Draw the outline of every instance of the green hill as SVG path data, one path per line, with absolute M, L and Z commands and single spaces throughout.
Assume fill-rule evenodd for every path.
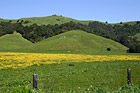
M 8 34 L 1 37 L 0 38 L 0 51 L 11 51 L 22 48 L 26 48 L 25 47 L 33 45 L 32 43 L 25 39 L 18 33 L 13 33 L 15 34 Z
M 0 18 L 0 21 L 2 21 L 4 20 Z
M 136 40 L 140 41 L 140 33 L 138 33 L 133 36 L 131 37 L 136 38 Z
M 92 20 L 88 21 L 87 19 L 86 21 L 78 20 L 74 19 L 62 16 L 53 15 L 51 16 L 41 17 L 37 17 L 23 18 L 20 19 L 14 20 L 10 19 L 12 20 L 8 19 L 10 20 L 6 19 L 1 19 L 0 17 L 0 21 L 6 21 L 4 22 L 12 21 L 12 23 L 16 23 L 17 21 L 18 20 L 19 20 L 20 23 L 22 19 L 23 20 L 23 24 L 26 25 L 31 25 L 35 23 L 35 24 L 42 25 L 46 25 L 51 24 L 52 25 L 57 24 L 61 24 L 66 23 L 71 21 L 80 23 L 84 24 L 88 24 L 90 22 L 94 22 Z M 137 21 L 132 21 L 130 22 L 122 22 L 122 24 L 118 23 L 114 23 L 112 24 L 111 22 L 111 25 L 122 25 L 126 24 L 133 25 L 137 23 Z M 105 22 L 101 22 L 99 23 L 103 23 Z
M 74 31 L 70 31 L 65 33 L 60 34 L 56 36 L 50 37 L 52 38 L 45 39 L 37 43 L 29 48 L 26 49 L 29 51 L 34 52 L 38 51 L 39 52 L 63 52 L 80 53 L 96 53 L 113 52 L 126 52 L 126 51 L 128 48 L 122 45 L 121 44 L 109 39 L 103 38 L 103 37 L 88 33 L 83 31 L 77 30 L 72 30 Z M 111 50 L 112 51 L 108 51 L 105 49 L 110 48 Z
M 71 21 L 75 22 L 79 22 L 84 24 L 88 24 L 89 21 L 81 21 L 66 17 L 58 16 L 48 16 L 46 17 L 38 17 L 26 18 L 18 19 L 20 20 L 29 21 L 31 22 L 27 24 L 29 25 L 35 23 L 39 25 L 43 24 L 46 25 L 51 24 L 52 25 L 57 24 L 61 24 L 66 23 Z
M 76 20 L 71 18 L 60 16 L 55 15 L 51 16 L 43 17 L 38 17 L 24 18 L 18 19 L 16 20 L 1 19 L 0 20 L 0 21 L 9 22 L 7 21 L 12 21 L 12 23 L 16 23 L 17 21 L 18 20 L 20 23 L 22 19 L 24 21 L 22 23 L 25 25 L 30 25 L 34 24 L 43 25 L 48 25 L 48 24 L 52 25 L 57 24 L 61 24 L 66 23 L 71 21 L 76 22 L 78 22 L 83 24 L 87 24 L 91 21 L 86 21 Z

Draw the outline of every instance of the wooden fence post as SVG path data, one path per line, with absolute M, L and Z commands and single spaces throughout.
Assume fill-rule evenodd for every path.
M 37 90 L 38 78 L 38 74 L 34 74 L 33 77 L 33 88 Z
M 128 85 L 131 85 L 131 69 L 128 68 L 127 71 L 127 75 Z

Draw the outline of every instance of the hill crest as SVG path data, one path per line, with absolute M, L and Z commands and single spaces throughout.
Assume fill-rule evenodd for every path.
M 25 47 L 33 45 L 31 42 L 23 38 L 21 34 L 14 32 L 16 33 L 11 34 L 7 34 L 3 36 L 0 37 L 0 51 L 11 51 L 22 48 L 26 48 Z

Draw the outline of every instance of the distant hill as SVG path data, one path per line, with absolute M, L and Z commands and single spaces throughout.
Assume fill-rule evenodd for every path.
M 71 21 L 80 23 L 84 24 L 88 24 L 90 22 L 95 22 L 93 20 L 89 20 L 88 22 L 88 20 L 82 21 L 83 20 L 78 20 L 62 16 L 54 15 L 50 16 L 42 17 L 37 17 L 23 18 L 15 20 L 9 19 L 4 19 L 0 18 L 0 21 L 6 21 L 4 22 L 12 21 L 12 23 L 16 23 L 17 21 L 21 22 L 23 20 L 24 25 L 31 25 L 35 23 L 35 24 L 42 25 L 46 25 L 51 24 L 49 25 L 59 24 L 63 24 Z M 137 23 L 137 21 L 130 21 L 132 22 L 127 22 L 113 23 L 114 24 L 110 23 L 113 25 L 122 25 L 127 24 L 132 25 Z M 101 23 L 106 23 L 104 22 L 99 22 Z M 106 22 L 108 23 L 107 20 Z M 100 21 L 96 21 L 98 22 Z
M 26 50 L 34 52 L 36 51 L 43 52 L 64 52 L 81 53 L 97 53 L 101 52 L 99 53 L 110 52 L 126 52 L 126 51 L 128 48 L 122 45 L 121 44 L 109 39 L 103 38 L 103 37 L 88 33 L 83 31 L 78 30 L 74 30 L 72 31 L 71 31 L 57 35 L 47 39 L 45 39 L 26 49 Z M 108 48 L 112 49 L 109 51 L 107 51 L 107 47 Z
M 76 22 L 78 22 L 83 24 L 87 24 L 91 21 L 86 21 L 76 20 L 71 18 L 60 16 L 55 15 L 51 16 L 43 17 L 38 17 L 24 18 L 19 19 L 15 20 L 1 19 L 0 20 L 1 21 L 6 21 L 4 22 L 12 21 L 12 23 L 16 23 L 17 21 L 20 22 L 23 20 L 22 24 L 23 23 L 25 25 L 30 25 L 35 24 L 42 25 L 46 25 L 51 24 L 49 25 L 59 24 L 63 24 L 71 21 Z
M 3 21 L 5 19 L 0 18 L 0 21 Z
M 18 33 L 13 33 L 15 34 L 7 34 L 3 36 L 0 37 L 0 51 L 11 51 L 22 48 L 24 47 L 25 49 L 25 47 L 33 45 L 31 42 L 25 39 Z
M 28 24 L 32 24 L 35 23 L 39 25 L 44 24 L 46 25 L 51 24 L 52 25 L 57 24 L 61 24 L 66 23 L 71 21 L 75 22 L 79 22 L 84 24 L 88 24 L 89 21 L 84 21 L 76 20 L 71 18 L 60 16 L 49 16 L 45 17 L 39 17 L 27 18 L 23 18 L 19 20 L 30 21 L 32 22 Z

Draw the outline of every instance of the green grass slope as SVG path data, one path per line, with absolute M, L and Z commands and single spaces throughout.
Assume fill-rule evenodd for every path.
M 130 88 L 125 87 L 122 89 L 126 90 L 130 90 L 132 91 L 125 91 L 121 92 L 121 91 L 120 87 L 126 85 L 127 85 L 127 76 L 126 74 L 127 68 L 131 68 L 132 76 L 131 81 L 132 79 L 132 87 L 137 85 L 140 84 L 140 78 L 139 80 L 140 74 L 140 62 L 138 61 L 114 61 L 112 62 L 93 62 L 85 63 L 87 62 L 71 63 L 60 64 L 42 65 L 38 66 L 36 65 L 25 68 L 13 69 L 4 69 L 0 70 L 1 74 L 0 75 L 1 80 L 0 81 L 0 92 L 3 93 L 20 93 L 18 92 L 11 92 L 16 89 L 14 88 L 20 89 L 25 84 L 32 88 L 33 81 L 33 77 L 32 77 L 34 73 L 38 74 L 39 79 L 38 80 L 38 93 L 135 93 L 139 93 L 138 90 L 140 90 L 140 87 L 136 89 L 135 88 L 135 92 Z M 100 89 L 96 92 L 94 90 L 98 89 L 98 88 Z M 120 92 L 113 92 L 119 90 Z M 68 65 L 70 64 L 74 65 L 72 66 Z M 108 91 L 106 92 L 102 91 L 104 90 Z
M 66 23 L 71 21 L 76 22 L 78 22 L 84 24 L 89 24 L 87 23 L 92 22 L 92 20 L 88 21 L 89 20 L 81 21 L 83 20 L 78 20 L 66 17 L 62 16 L 52 15 L 53 16 L 39 17 L 34 17 L 26 18 L 16 19 L 18 20 L 12 19 L 14 20 L 10 19 L 1 19 L 0 17 L 0 21 L 4 21 L 7 22 L 12 21 L 12 23 L 16 23 L 17 21 L 17 20 L 21 21 L 21 20 L 25 21 L 23 23 L 26 21 L 31 21 L 28 23 L 23 25 L 31 25 L 35 23 L 39 25 L 46 25 L 51 24 L 52 25 L 57 24 L 61 24 Z M 129 22 L 123 22 L 122 24 L 118 23 L 111 23 L 111 25 L 117 25 L 115 24 L 120 25 L 128 24 L 131 25 L 136 24 L 137 21 L 131 21 Z M 100 22 L 103 23 L 105 22 Z
M 32 43 L 22 37 L 21 34 L 17 33 L 13 33 L 15 34 L 8 34 L 1 37 L 0 38 L 0 51 L 11 51 L 22 48 L 33 45 Z
M 84 24 L 88 24 L 90 22 L 88 21 L 81 21 L 66 17 L 60 16 L 49 16 L 45 17 L 39 17 L 25 18 L 24 18 L 18 20 L 31 21 L 31 22 L 26 25 L 30 25 L 35 23 L 39 25 L 43 25 L 42 24 L 46 25 L 51 24 L 52 25 L 57 24 L 61 24 L 66 23 L 71 21 L 75 22 L 79 22 Z
M 0 18 L 0 21 L 2 21 L 4 20 Z
M 52 16 L 40 17 L 36 17 L 26 18 L 22 18 L 20 19 L 15 20 L 1 19 L 0 17 L 0 21 L 2 21 L 7 22 L 12 21 L 12 23 L 16 23 L 17 21 L 18 20 L 19 20 L 20 23 L 22 19 L 23 21 L 23 24 L 28 26 L 29 25 L 35 24 L 42 25 L 46 25 L 51 24 L 49 25 L 59 24 L 57 25 L 62 24 L 63 24 L 71 21 L 80 23 L 85 24 L 87 24 L 91 21 L 86 21 L 76 20 L 71 18 L 60 16 L 58 16 L 54 15 L 56 16 Z M 26 21 L 28 21 L 30 22 L 25 24 L 24 22 Z
M 52 38 L 45 39 L 39 42 L 27 49 L 28 51 L 37 52 L 35 51 L 42 52 L 63 52 L 67 53 L 65 52 L 76 53 L 98 53 L 115 52 L 126 52 L 126 51 L 128 48 L 122 45 L 121 44 L 109 39 L 103 38 L 103 37 L 88 33 L 83 31 L 77 30 L 72 30 L 74 31 L 70 31 L 65 33 L 60 34 L 56 36 L 50 37 Z M 111 51 L 108 51 L 105 49 L 110 48 L 111 48 Z
M 134 35 L 133 38 L 136 38 L 136 40 L 140 41 L 140 33 L 138 33 Z

